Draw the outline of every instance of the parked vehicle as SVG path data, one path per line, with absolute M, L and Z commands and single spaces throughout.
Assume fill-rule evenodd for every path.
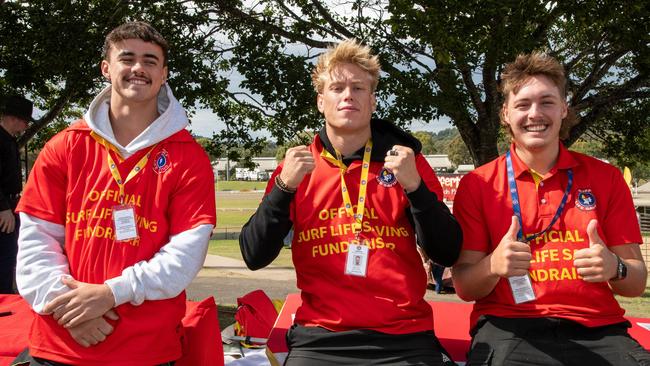
M 267 181 L 270 177 L 268 172 L 257 169 L 240 168 L 235 168 L 235 180 L 258 181 Z

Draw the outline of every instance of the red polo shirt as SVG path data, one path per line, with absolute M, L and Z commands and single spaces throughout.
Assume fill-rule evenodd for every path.
M 579 153 L 568 151 L 561 143 L 557 164 L 545 175 L 537 188 L 528 167 L 518 158 L 513 145 L 511 153 L 522 213 L 524 235 L 528 236 L 543 231 L 551 222 L 563 197 L 568 182 L 567 169 L 573 169 L 574 182 L 565 207 L 560 217 L 548 232 L 530 242 L 533 259 L 529 270 L 537 300 L 516 305 L 507 279 L 501 278 L 492 292 L 475 303 L 470 323 L 474 326 L 479 316 L 486 314 L 504 317 L 549 317 L 564 318 L 592 327 L 622 322 L 624 311 L 619 305 L 607 283 L 587 283 L 579 277 L 573 264 L 574 251 L 590 246 L 586 228 L 591 219 L 598 219 L 599 234 L 607 245 L 611 246 L 643 242 L 630 191 L 618 169 L 606 163 Z M 463 249 L 491 253 L 496 247 L 509 228 L 513 212 L 504 155 L 466 175 L 460 183 L 454 202 L 454 213 L 463 230 Z

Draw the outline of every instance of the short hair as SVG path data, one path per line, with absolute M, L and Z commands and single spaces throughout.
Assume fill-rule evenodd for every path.
M 566 78 L 563 66 L 553 57 L 544 52 L 536 51 L 531 53 L 518 55 L 515 61 L 506 65 L 501 75 L 500 89 L 503 97 L 504 107 L 507 103 L 511 92 L 516 94 L 527 81 L 533 76 L 542 75 L 550 79 L 559 90 L 562 100 L 565 101 L 566 97 Z M 575 115 L 573 111 L 569 109 L 566 116 L 562 121 L 562 125 L 560 131 L 560 138 L 565 139 L 569 137 L 569 132 L 575 121 Z M 508 124 L 504 121 L 503 107 L 500 114 L 502 127 L 503 125 L 512 137 L 512 132 Z
M 320 94 L 323 92 L 324 85 L 329 75 L 337 66 L 347 63 L 356 65 L 370 74 L 371 90 L 373 93 L 377 88 L 381 67 L 379 61 L 378 56 L 372 55 L 370 47 L 362 45 L 355 39 L 348 39 L 333 47 L 329 47 L 327 51 L 320 56 L 312 73 L 312 83 L 316 92 Z
M 143 41 L 153 43 L 161 47 L 163 54 L 163 65 L 167 67 L 169 45 L 159 32 L 148 23 L 141 21 L 134 21 L 125 23 L 115 28 L 106 36 L 102 51 L 102 55 L 103 59 L 108 60 L 108 56 L 111 46 L 115 43 L 130 39 L 140 39 Z

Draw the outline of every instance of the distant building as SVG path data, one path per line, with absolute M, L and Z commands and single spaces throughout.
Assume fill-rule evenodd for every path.
M 434 155 L 424 155 L 430 166 L 436 171 L 446 171 L 452 168 L 452 164 L 446 154 L 438 154 Z M 257 170 L 272 173 L 277 168 L 278 163 L 275 157 L 256 157 L 251 160 L 256 164 Z M 237 162 L 233 161 L 227 162 L 226 158 L 220 158 L 212 161 L 213 170 L 216 175 L 224 176 L 227 165 L 231 169 L 237 167 Z
M 259 177 L 267 177 L 278 167 L 278 163 L 274 157 L 256 157 L 252 159 L 257 168 L 252 170 L 258 172 L 269 173 L 259 175 Z M 215 177 L 219 177 L 221 179 L 225 178 L 226 174 L 226 169 L 232 169 L 237 167 L 238 163 L 234 161 L 229 161 L 225 158 L 221 158 L 212 161 L 213 170 Z M 230 179 L 236 179 L 234 175 Z M 264 179 L 258 179 L 261 180 L 266 180 Z
M 641 193 L 646 193 L 650 194 L 650 182 L 648 182 L 636 188 L 636 192 Z
M 470 172 L 474 170 L 475 168 L 476 167 L 472 164 L 459 164 L 457 168 L 455 172 L 455 173 L 460 174 L 465 174 Z
M 431 167 L 437 172 L 443 171 L 446 172 L 452 168 L 452 164 L 446 154 L 436 154 L 432 155 L 424 155 L 424 156 Z
M 431 167 L 437 172 L 449 172 L 453 167 L 453 165 L 446 154 L 435 154 L 431 155 L 423 155 Z M 256 167 L 255 171 L 271 173 L 277 168 L 278 163 L 275 157 L 254 157 L 252 160 Z M 234 161 L 228 161 L 224 158 L 220 158 L 212 161 L 213 171 L 216 177 L 225 178 L 226 174 L 225 174 L 227 167 L 232 170 L 238 167 L 238 163 Z M 232 179 L 236 179 L 233 173 Z

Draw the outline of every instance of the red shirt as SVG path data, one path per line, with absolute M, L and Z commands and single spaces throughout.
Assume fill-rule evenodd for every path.
M 361 237 L 369 242 L 369 255 L 366 278 L 344 274 L 348 244 L 353 237 L 351 226 L 355 219 L 347 215 L 343 202 L 339 167 L 321 157 L 323 147 L 318 136 L 309 148 L 316 159 L 316 166 L 312 173 L 303 179 L 292 202 L 290 217 L 294 225 L 292 255 L 297 275 L 297 287 L 301 289 L 302 304 L 296 313 L 295 322 L 305 326 L 318 326 L 334 331 L 343 331 L 355 329 L 368 329 L 393 334 L 401 334 L 432 330 L 433 324 L 431 308 L 424 299 L 427 282 L 421 258 L 416 249 L 414 231 L 405 211 L 410 204 L 399 182 L 381 184 L 377 178 L 383 168 L 383 162 L 375 161 L 370 162 L 365 209 Z M 418 171 L 427 188 L 442 198 L 442 189 L 433 171 L 421 154 L 416 154 L 416 162 Z M 355 214 L 358 196 L 362 161 L 358 160 L 350 163 L 345 178 Z M 274 182 L 272 178 L 267 188 L 267 193 L 272 189 Z M 282 170 L 282 164 L 274 173 L 273 178 Z
M 135 207 L 139 239 L 126 242 L 115 242 L 111 212 L 119 202 L 118 187 L 107 166 L 107 150 L 90 135 L 90 128 L 82 121 L 72 125 L 49 141 L 40 154 L 31 173 L 17 210 L 47 221 L 65 226 L 65 248 L 70 267 L 70 274 L 79 281 L 96 284 L 120 275 L 123 269 L 138 262 L 149 260 L 169 241 L 169 237 L 203 224 L 215 224 L 216 220 L 212 169 L 204 151 L 185 130 L 179 131 L 156 145 L 143 169 L 125 185 L 126 202 Z M 180 334 L 181 320 L 185 311 L 185 292 L 174 298 L 156 301 L 146 301 L 137 307 L 127 303 L 115 308 L 120 318 L 114 325 L 115 330 L 103 343 L 87 348 L 82 347 L 49 315 L 37 315 L 31 329 L 30 340 L 30 351 L 33 356 L 59 362 L 76 364 L 129 365 L 151 365 L 177 359 L 181 354 Z M 115 152 L 111 153 L 123 179 L 151 148 L 145 148 L 121 162 Z
M 564 318 L 592 327 L 622 322 L 624 311 L 619 305 L 607 283 L 587 283 L 578 276 L 572 260 L 574 251 L 588 247 L 587 225 L 593 218 L 598 220 L 600 236 L 608 246 L 638 243 L 642 240 L 630 191 L 619 170 L 608 164 L 582 154 L 569 151 L 561 144 L 557 164 L 544 178 L 537 189 L 528 167 L 518 158 L 513 145 L 511 153 L 522 213 L 524 235 L 528 236 L 543 231 L 551 222 L 561 201 L 568 182 L 567 169 L 573 169 L 574 183 L 561 216 L 547 233 L 530 242 L 533 259 L 529 271 L 537 300 L 515 305 L 508 279 L 501 278 L 492 292 L 475 303 L 471 321 L 473 327 L 479 316 L 486 314 L 504 317 L 549 317 Z M 513 211 L 507 176 L 505 157 L 501 156 L 493 161 L 478 168 L 462 179 L 455 198 L 454 213 L 463 230 L 463 249 L 491 253 L 496 247 L 509 228 Z

